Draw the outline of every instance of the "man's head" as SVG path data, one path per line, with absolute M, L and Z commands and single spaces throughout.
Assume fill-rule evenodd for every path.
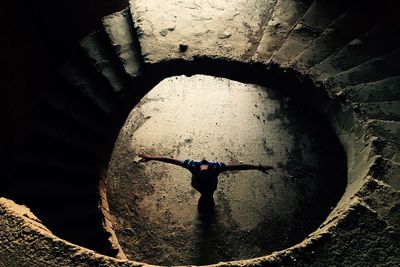
M 209 167 L 207 164 L 201 164 L 199 167 L 200 172 L 204 172 L 208 171 Z
M 208 169 L 208 162 L 207 160 L 203 158 L 199 167 L 200 172 L 205 171 L 209 170 Z

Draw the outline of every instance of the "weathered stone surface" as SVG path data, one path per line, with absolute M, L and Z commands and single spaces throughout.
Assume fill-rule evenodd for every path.
M 83 128 L 78 127 L 70 122 L 61 119 L 55 120 L 43 120 L 43 116 L 40 116 L 40 119 L 36 117 L 32 119 L 32 122 L 30 128 L 30 132 L 34 134 L 35 136 L 39 136 L 50 141 L 49 143 L 55 143 L 59 142 L 59 144 L 73 148 L 71 149 L 81 150 L 88 154 L 93 156 L 97 155 L 101 155 L 101 150 L 99 145 L 96 141 L 92 134 L 87 132 L 83 131 Z
M 64 128 L 70 128 L 80 132 L 79 135 L 84 136 L 86 133 L 92 141 L 97 141 L 103 137 L 109 136 L 110 132 L 110 120 L 104 116 L 104 112 L 89 98 L 63 78 L 59 76 L 60 82 L 58 84 L 57 90 L 52 90 L 45 93 L 42 98 L 43 104 L 40 108 L 36 110 L 34 117 L 32 119 L 32 124 L 36 123 L 36 121 L 42 121 L 43 123 L 56 122 L 63 125 Z M 94 147 L 98 147 L 97 143 Z
M 81 46 L 92 60 L 93 60 L 93 64 L 102 75 L 105 76 L 108 81 L 115 92 L 119 92 L 126 87 L 126 83 L 120 64 L 113 53 L 109 40 L 106 35 L 104 31 L 98 31 L 100 32 L 95 32 L 85 37 L 80 43 Z
M 250 59 L 256 50 L 262 35 L 264 25 L 268 22 L 277 0 L 235 0 L 228 3 L 221 1 L 185 0 L 181 1 L 175 0 L 160 1 L 156 0 L 130 0 L 132 16 L 136 27 L 138 27 L 139 39 L 143 57 L 146 63 L 154 63 L 166 60 L 179 59 L 191 60 L 195 57 L 207 57 L 246 61 Z M 184 44 L 188 46 L 184 51 L 179 48 Z M 159 10 L 168 10 L 163 13 Z
M 400 207 L 400 191 L 390 186 L 384 182 L 380 181 L 381 180 L 378 176 L 378 179 L 370 177 L 368 177 L 368 180 L 363 188 L 357 194 L 358 197 L 362 198 L 362 201 L 382 219 L 383 223 L 389 231 L 395 231 L 400 230 L 400 218 L 398 215 L 398 211 Z M 388 247 L 395 244 L 388 243 Z
M 373 135 L 378 136 L 381 138 L 384 138 L 393 142 L 400 144 L 400 122 L 398 121 L 394 121 L 374 120 L 367 121 L 366 129 L 367 127 L 367 132 Z
M 334 1 L 336 2 L 321 0 L 315 0 L 308 10 L 290 33 L 281 47 L 274 54 L 271 60 L 272 64 L 277 64 L 283 67 L 287 67 L 296 56 L 300 53 L 316 38 L 322 33 L 329 24 L 345 10 L 348 1 Z
M 386 101 L 384 102 L 377 102 L 359 103 L 355 103 L 353 104 L 359 111 L 364 117 L 373 119 L 386 120 L 400 120 L 400 101 Z
M 322 61 L 360 34 L 365 32 L 375 23 L 377 10 L 376 3 L 374 3 L 363 1 L 361 5 L 357 0 L 344 14 L 330 24 L 326 30 L 292 61 L 291 66 L 300 72 L 305 73 L 316 64 Z
M 59 67 L 60 72 L 71 84 L 79 89 L 101 109 L 103 110 L 105 114 L 111 114 L 113 110 L 113 99 L 108 98 L 106 93 L 104 91 L 106 85 L 102 84 L 94 76 L 81 62 L 70 59 L 68 62 Z
M 310 72 L 313 78 L 319 81 L 325 80 L 331 76 L 354 67 L 372 59 L 383 55 L 399 47 L 400 43 L 400 39 L 396 37 L 400 34 L 399 26 L 393 23 L 380 23 L 365 34 L 353 40 L 339 51 L 333 54 L 319 64 L 313 67 Z
M 136 77 L 142 74 L 142 59 L 136 33 L 134 29 L 130 12 L 129 8 L 119 12 L 115 13 L 104 18 L 103 19 L 103 25 L 111 41 L 111 43 L 114 47 L 118 56 L 119 57 L 126 72 L 126 73 L 132 77 Z
M 313 247 L 313 253 L 310 255 L 316 254 L 317 259 L 313 259 L 311 265 L 320 266 L 359 266 L 378 265 L 397 266 L 400 262 L 400 257 L 397 256 L 400 251 L 398 244 L 399 240 L 399 236 L 397 231 L 399 227 L 398 223 L 394 228 L 389 226 L 387 218 L 383 219 L 376 211 L 360 199 L 356 199 L 345 214 L 330 231 L 326 240 L 322 240 L 319 244 Z M 395 218 L 394 209 L 392 209 L 392 218 Z M 303 253 L 306 259 L 310 254 Z M 305 261 L 302 265 L 309 265 Z
M 262 38 L 255 54 L 253 57 L 253 61 L 268 63 L 273 54 L 283 43 L 285 39 L 291 30 L 293 26 L 298 20 L 305 12 L 311 4 L 312 0 L 305 1 L 299 0 L 278 0 L 271 18 L 265 27 Z
M 388 184 L 398 191 L 400 191 L 400 157 L 397 153 L 397 157 L 395 159 L 388 161 L 387 167 L 388 165 L 388 167 L 384 175 L 382 175 L 382 176 L 378 178 L 381 179 Z M 386 203 L 391 205 L 391 202 Z
M 343 88 L 354 85 L 365 83 L 373 82 L 400 75 L 400 64 L 397 63 L 400 59 L 400 49 L 399 49 L 380 57 L 373 59 L 355 67 L 346 71 L 337 74 L 331 77 L 324 82 L 328 87 L 334 91 L 338 91 Z
M 361 102 L 363 103 L 368 102 L 391 101 L 400 101 L 400 77 L 391 77 L 386 79 L 374 82 L 358 84 L 353 86 L 349 86 L 343 89 L 340 93 L 340 95 L 343 95 L 348 102 Z
M 214 266 L 263 266 L 272 265 L 295 266 L 330 266 L 341 264 L 348 266 L 356 266 L 361 263 L 367 265 L 372 262 L 385 265 L 396 266 L 400 264 L 399 249 L 398 242 L 399 238 L 398 234 L 399 224 L 397 215 L 398 211 L 398 193 L 384 186 L 379 185 L 374 191 L 373 196 L 380 195 L 389 201 L 383 203 L 393 203 L 389 206 L 383 206 L 378 197 L 369 198 L 367 203 L 377 209 L 378 213 L 362 202 L 357 198 L 353 201 L 348 210 L 337 223 L 331 224 L 330 229 L 320 229 L 311 237 L 302 243 L 284 251 L 276 252 L 269 256 L 230 263 L 219 263 Z M 152 266 L 146 264 L 129 261 L 123 261 L 100 255 L 91 251 L 64 241 L 56 237 L 40 224 L 29 218 L 28 213 L 20 212 L 21 206 L 15 204 L 8 199 L 0 198 L 0 213 L 2 217 L 0 228 L 0 242 L 2 246 L 0 250 L 1 266 L 16 267 L 28 265 L 40 266 Z M 380 247 L 385 248 L 384 250 L 375 249 Z
M 144 266 L 134 262 L 119 261 L 113 258 L 98 254 L 93 251 L 72 244 L 55 236 L 25 207 L 16 204 L 12 201 L 4 198 L 0 198 L 0 213 L 1 217 L 0 226 L 0 266 L 8 267 L 31 266 L 107 266 Z
M 400 158 L 398 153 L 392 153 L 399 149 L 394 145 L 390 147 L 390 141 L 398 143 L 398 121 L 370 121 L 367 116 L 360 120 L 354 113 L 359 109 L 358 102 L 376 102 L 384 100 L 378 98 L 380 88 L 375 90 L 372 83 L 362 89 L 354 86 L 350 88 L 361 91 L 353 95 L 347 91 L 349 85 L 388 79 L 399 69 L 395 64 L 399 57 L 391 60 L 390 56 L 367 62 L 367 72 L 360 69 L 352 70 L 341 77 L 346 80 L 343 84 L 344 90 L 350 100 L 356 104 L 352 106 L 345 104 L 346 109 L 339 112 L 334 108 L 322 109 L 329 118 L 347 152 L 349 172 L 349 185 L 342 199 L 321 227 L 302 242 L 288 249 L 282 250 L 259 258 L 227 263 L 219 263 L 214 266 L 336 266 L 367 266 L 372 265 L 400 266 L 399 235 L 399 208 L 400 170 L 399 166 Z M 115 260 L 71 244 L 48 233 L 30 213 L 19 211 L 20 207 L 4 199 L 0 199 L 0 266 L 147 266 L 146 264 Z M 389 30 L 391 38 L 380 39 L 375 35 L 374 43 L 362 42 L 357 38 L 338 53 L 348 51 L 339 57 L 347 62 L 332 70 L 334 74 L 347 70 L 375 57 L 387 54 L 398 45 L 398 36 Z M 92 106 L 84 109 L 86 102 L 82 101 L 74 113 L 77 119 L 91 112 Z M 177 49 L 185 53 L 190 51 L 191 44 L 185 40 L 180 40 Z M 371 132 L 360 134 L 358 124 L 365 127 L 365 121 L 373 125 Z M 385 168 L 381 173 L 379 162 L 382 156 L 387 158 Z M 389 87 L 387 98 L 398 95 L 394 93 L 395 87 Z M 161 36 L 168 36 L 172 28 L 159 31 Z M 229 39 L 232 35 L 227 31 L 218 37 Z M 374 107 L 375 103 L 365 103 L 361 109 Z M 64 211 L 58 207 L 54 209 L 55 217 Z M 169 6 L 164 4 L 158 12 L 164 12 Z M 322 19 L 326 16 L 322 13 L 316 13 Z M 79 181 L 79 177 L 70 177 Z M 368 176 L 374 174 L 374 179 Z M 381 147 L 382 141 L 386 143 Z M 101 126 L 97 131 L 102 131 Z M 368 44 L 365 48 L 362 44 Z

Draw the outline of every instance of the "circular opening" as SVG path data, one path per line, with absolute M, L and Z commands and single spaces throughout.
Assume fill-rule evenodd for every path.
M 109 205 L 114 221 L 114 228 L 122 248 L 129 259 L 160 265 L 194 264 L 198 265 L 257 257 L 282 249 L 299 242 L 320 225 L 334 206 L 343 192 L 345 184 L 345 169 L 344 154 L 335 136 L 319 116 L 296 99 L 268 88 L 252 84 L 245 84 L 226 79 L 200 75 L 190 77 L 178 76 L 165 79 L 149 92 L 132 111 L 121 130 L 112 155 L 106 180 Z M 189 159 L 200 160 L 204 158 L 210 161 L 238 164 L 243 163 L 272 165 L 274 169 L 267 174 L 257 170 L 227 171 L 219 175 L 218 187 L 214 194 L 215 207 L 199 211 L 198 207 L 200 194 L 191 187 L 191 173 L 183 167 L 156 161 L 138 162 L 140 153 L 167 156 L 182 160 Z

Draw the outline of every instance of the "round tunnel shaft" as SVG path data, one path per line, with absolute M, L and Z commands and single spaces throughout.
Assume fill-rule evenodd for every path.
M 252 84 L 245 84 L 226 79 L 200 75 L 189 77 L 182 76 L 165 79 L 146 95 L 130 114 L 118 137 L 110 163 L 106 182 L 110 209 L 114 222 L 114 230 L 127 257 L 133 260 L 162 265 L 193 264 L 208 264 L 223 261 L 257 257 L 298 243 L 319 226 L 339 198 L 345 183 L 345 169 L 344 158 L 336 139 L 319 117 L 292 98 L 268 88 Z M 191 159 L 239 163 L 265 164 L 274 166 L 274 170 L 267 174 L 254 170 L 221 173 L 217 190 L 214 195 L 216 206 L 215 212 L 205 217 L 197 212 L 197 202 L 200 194 L 190 187 L 190 172 L 182 168 L 158 162 L 139 163 L 137 153 L 145 153 L 169 156 L 179 159 Z

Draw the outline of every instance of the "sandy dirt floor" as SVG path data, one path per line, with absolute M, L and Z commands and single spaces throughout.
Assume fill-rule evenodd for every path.
M 308 110 L 291 98 L 264 87 L 208 76 L 197 75 L 190 77 L 180 76 L 166 79 L 149 92 L 133 110 L 122 128 L 114 149 L 107 176 L 107 194 L 116 232 L 123 249 L 129 259 L 154 264 L 170 265 L 191 264 L 208 264 L 223 261 L 251 258 L 264 255 L 276 250 L 282 249 L 299 242 L 320 225 L 342 194 L 346 180 L 344 155 L 333 134 L 313 111 Z M 138 163 L 137 153 L 168 155 L 181 159 L 206 159 L 210 161 L 221 161 L 227 163 L 247 163 L 272 165 L 276 168 L 268 174 L 254 170 L 227 172 L 220 175 L 218 188 L 214 195 L 216 206 L 215 212 L 206 216 L 198 214 L 197 205 L 199 194 L 190 185 L 191 172 L 179 167 L 157 162 Z

